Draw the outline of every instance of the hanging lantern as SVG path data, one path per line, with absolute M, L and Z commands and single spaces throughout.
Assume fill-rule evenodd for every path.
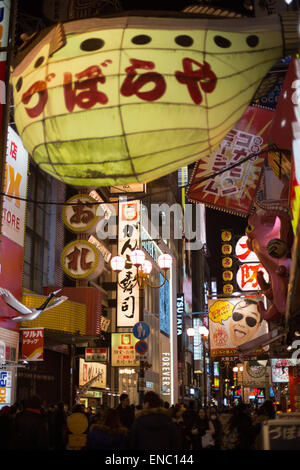
M 25 49 L 18 54 L 12 76 L 16 125 L 25 147 L 41 169 L 65 183 L 80 187 L 111 186 L 151 181 L 191 163 L 212 152 L 243 114 L 268 70 L 284 55 L 298 50 L 298 12 L 287 12 L 278 17 L 215 20 L 189 16 L 170 18 L 164 17 L 133 17 L 93 18 L 64 23 L 40 32 Z M 287 23 L 289 43 L 283 43 Z

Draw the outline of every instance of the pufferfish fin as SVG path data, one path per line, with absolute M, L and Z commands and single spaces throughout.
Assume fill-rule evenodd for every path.
M 53 55 L 54 53 L 66 45 L 66 37 L 64 29 L 62 23 L 58 23 L 56 27 L 54 28 L 50 42 L 49 56 Z

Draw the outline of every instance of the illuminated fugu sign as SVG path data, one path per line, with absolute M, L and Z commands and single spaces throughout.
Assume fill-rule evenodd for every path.
M 266 73 L 284 54 L 283 37 L 279 17 L 215 20 L 186 17 L 180 18 L 152 17 L 130 17 L 94 18 L 68 22 L 41 32 L 17 58 L 12 76 L 16 126 L 26 148 L 40 168 L 65 183 L 80 187 L 118 185 L 147 182 L 163 176 L 195 161 L 213 151 L 243 114 Z M 296 16 L 289 15 L 289 26 L 297 31 L 297 12 L 290 12 Z M 295 33 L 295 44 L 289 44 L 286 53 L 298 48 L 298 37 Z

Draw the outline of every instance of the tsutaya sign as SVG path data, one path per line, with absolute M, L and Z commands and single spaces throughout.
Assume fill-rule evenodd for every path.
M 108 18 L 93 18 L 61 23 L 39 33 L 15 59 L 12 81 L 15 109 L 15 121 L 25 146 L 37 164 L 55 178 L 73 186 L 94 187 L 124 185 L 154 180 L 202 158 L 214 150 L 241 117 L 254 95 L 264 76 L 280 58 L 298 51 L 298 12 L 293 11 L 264 18 L 227 19 L 199 18 L 182 13 L 181 18 L 158 14 Z
M 136 200 L 132 201 L 125 201 L 119 200 L 119 219 L 118 242 L 118 254 L 126 258 L 125 267 L 119 275 L 119 280 L 117 294 L 117 327 L 125 327 L 134 326 L 139 320 L 139 288 L 136 279 L 136 267 L 131 264 L 130 256 L 132 251 L 139 248 L 140 244 L 140 201 Z
M 182 334 L 183 326 L 183 319 L 185 311 L 184 304 L 184 294 L 178 294 L 177 297 L 176 305 L 177 319 L 177 335 L 181 335 Z

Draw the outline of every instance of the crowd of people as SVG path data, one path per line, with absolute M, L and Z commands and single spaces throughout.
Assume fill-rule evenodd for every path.
M 128 394 L 120 395 L 120 404 L 115 408 L 98 406 L 95 413 L 78 404 L 69 412 L 63 403 L 47 406 L 42 404 L 38 396 L 30 397 L 22 403 L 0 409 L 0 450 L 72 450 L 69 444 L 68 416 L 75 413 L 85 414 L 87 424 L 85 443 L 81 450 L 126 450 L 130 449 L 141 450 L 173 451 L 218 450 L 259 450 L 261 425 L 266 420 L 275 418 L 276 413 L 271 401 L 266 401 L 256 410 L 242 403 L 231 408 L 201 407 L 196 411 L 192 406 L 188 407 L 178 404 L 170 406 L 167 402 L 163 402 L 155 392 L 147 392 L 144 396 L 143 407 L 130 405 Z

